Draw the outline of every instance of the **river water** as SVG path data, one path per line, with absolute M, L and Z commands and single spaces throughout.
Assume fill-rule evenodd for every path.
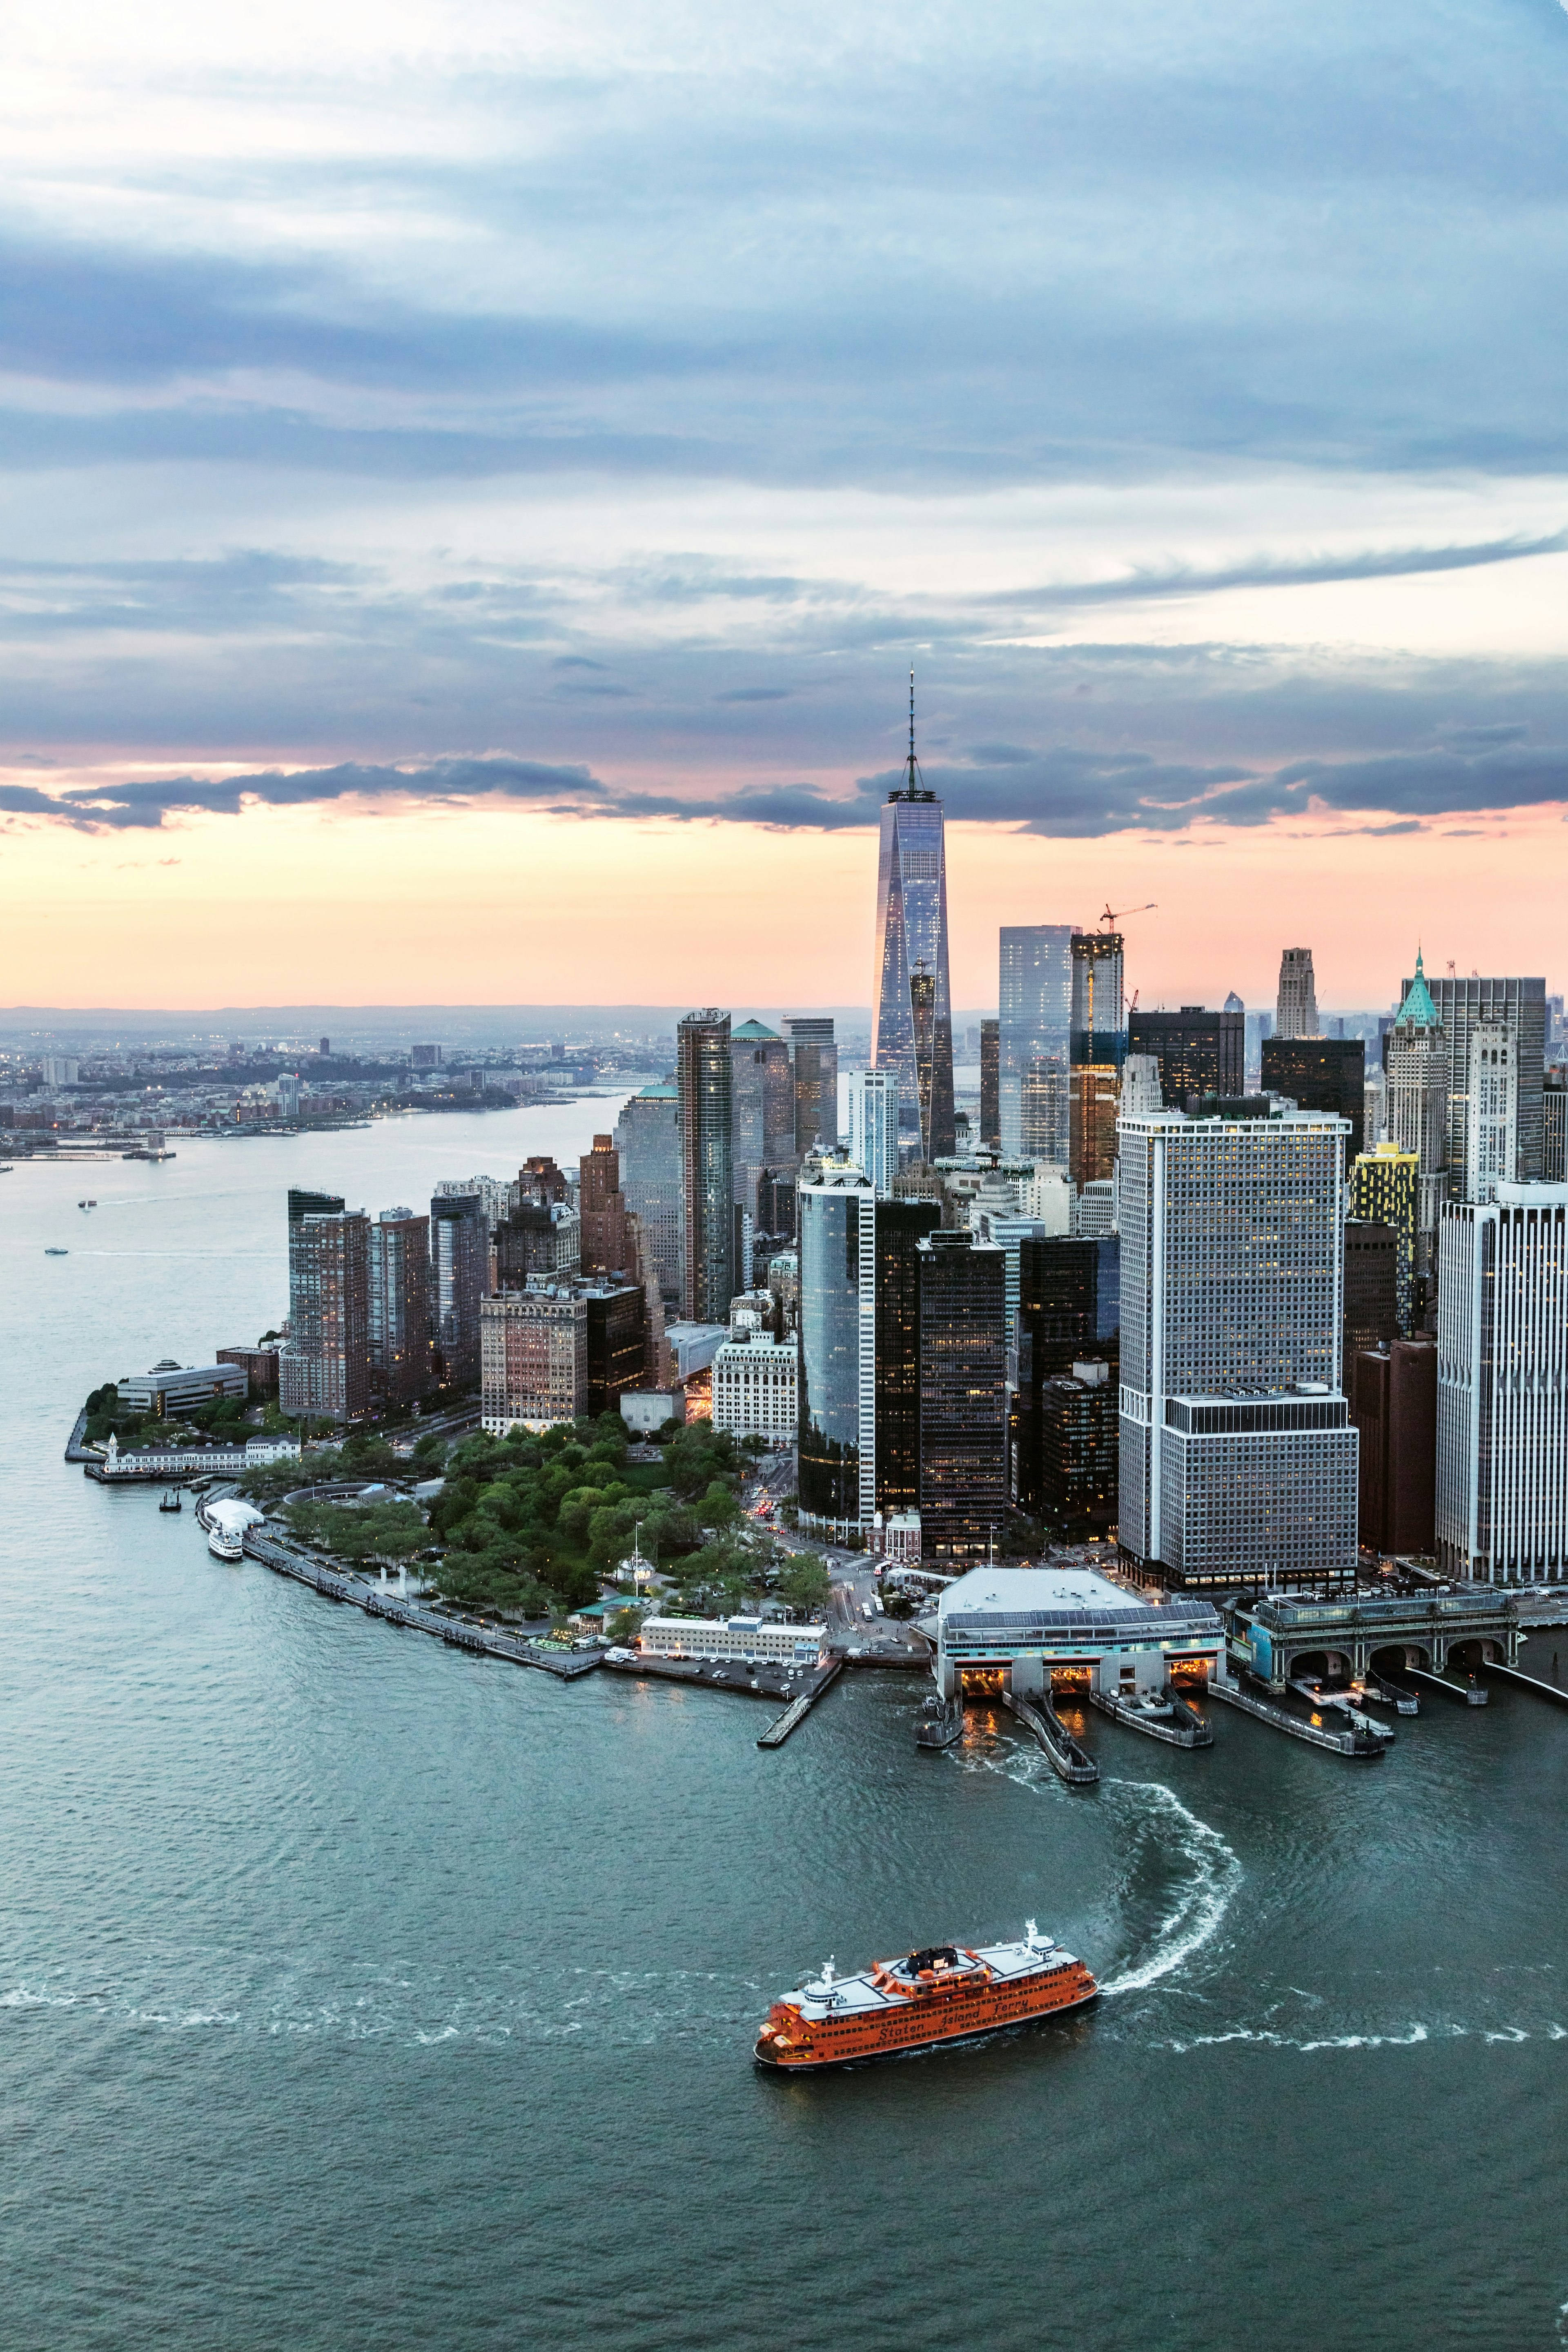
M 101 1379 L 255 1337 L 285 1310 L 284 1187 L 303 1181 L 371 1207 L 424 1200 L 437 1176 L 512 1171 L 529 1150 L 576 1153 L 616 1107 L 586 1102 L 509 1114 L 397 1120 L 342 1136 L 179 1145 L 174 1163 L 20 1168 L 0 1180 L 0 1297 L 5 1298 L 0 2027 L 6 2345 L 256 2347 L 1552 2347 L 1568 2339 L 1568 2000 L 1563 1935 L 1568 1714 L 1510 1692 L 1477 1712 L 1429 1702 L 1384 1763 L 1352 1766 L 1226 1715 L 1209 1754 L 1173 1754 L 1094 1718 L 1101 1786 L 1069 1793 L 1003 1719 L 942 1758 L 913 1748 L 914 1690 L 900 1677 L 847 1679 L 781 1752 L 756 1749 L 765 1713 L 742 1699 L 594 1678 L 576 1685 L 462 1657 L 208 1553 L 191 1516 L 161 1520 L 153 1495 L 104 1495 L 58 1458 L 79 1399 Z M 749 2045 L 768 2000 L 830 1951 L 847 1967 L 941 1936 L 1005 1937 L 1030 1913 L 1091 1961 L 1107 1996 L 1087 2018 L 959 2053 L 794 2084 L 757 2074 Z

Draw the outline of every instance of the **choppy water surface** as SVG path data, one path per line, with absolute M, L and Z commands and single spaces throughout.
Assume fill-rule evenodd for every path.
M 1383 1765 L 1351 1766 L 1226 1716 L 1210 1754 L 1173 1754 L 1094 1718 L 1099 1790 L 1066 1791 L 1005 1717 L 981 1717 L 946 1757 L 915 1751 L 910 1686 L 872 1675 L 839 1688 L 782 1752 L 754 1748 L 763 1712 L 717 1694 L 552 1680 L 462 1658 L 208 1554 L 190 1517 L 161 1521 L 154 1496 L 104 1496 L 58 1460 L 76 1403 L 99 1379 L 254 1336 L 284 1309 L 282 1188 L 309 1181 L 375 1207 L 425 1196 L 432 1180 L 581 1150 L 614 1104 L 409 1122 L 326 1139 L 181 1147 L 168 1168 L 25 1169 L 0 1180 L 0 1281 L 5 1314 L 0 1994 L 7 2343 L 56 2347 L 770 2347 L 1557 2346 L 1568 2331 L 1563 1823 L 1568 1809 L 1568 1716 L 1510 1693 L 1480 1713 L 1430 1704 Z M 980 2049 L 798 2084 L 755 2074 L 749 2042 L 767 2000 L 830 1950 L 845 1967 L 938 1935 L 1003 1936 L 1033 1913 L 1092 1961 L 1107 1989 L 1096 2013 Z

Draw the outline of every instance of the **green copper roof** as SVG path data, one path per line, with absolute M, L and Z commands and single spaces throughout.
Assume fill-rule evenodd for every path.
M 1425 980 L 1422 952 L 1418 950 L 1415 975 L 1401 1006 L 1398 1017 L 1399 1024 L 1427 1027 L 1437 1027 L 1442 1025 Z
M 731 1030 L 731 1040 L 750 1043 L 767 1042 L 780 1042 L 777 1034 L 756 1020 L 752 1019 Z

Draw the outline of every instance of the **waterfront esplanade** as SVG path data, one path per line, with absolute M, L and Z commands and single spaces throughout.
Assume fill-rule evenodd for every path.
M 1160 1690 L 1174 1676 L 1208 1675 L 1217 1669 L 1226 1642 L 1222 1619 L 1210 1602 L 1195 1598 L 1166 1599 L 1156 1606 L 1086 1566 L 1047 1566 L 1033 1569 L 977 1568 L 942 1590 L 937 1611 L 935 1677 L 944 1696 L 1006 1688 L 1023 1694 L 1047 1689 Z

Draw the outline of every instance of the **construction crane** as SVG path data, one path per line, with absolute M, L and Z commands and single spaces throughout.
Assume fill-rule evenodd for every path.
M 1146 902 L 1143 906 L 1120 910 L 1113 910 L 1108 901 L 1100 919 L 1101 927 L 1108 930 L 1113 929 L 1116 923 L 1125 916 L 1136 912 L 1154 910 L 1158 902 Z

